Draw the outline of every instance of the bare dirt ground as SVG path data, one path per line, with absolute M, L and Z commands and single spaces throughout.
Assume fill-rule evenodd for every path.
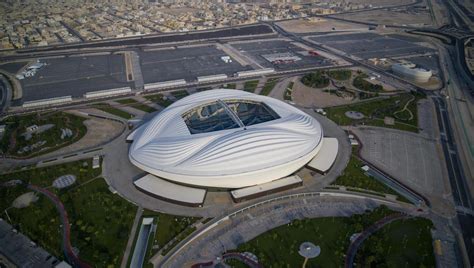
M 390 6 L 407 4 L 415 2 L 412 0 L 401 0 L 397 1 L 393 0 L 351 0 L 350 3 L 355 4 L 371 4 L 374 6 Z M 331 0 L 323 0 L 319 2 L 325 3 L 328 2 L 332 3 L 335 1 Z
M 391 25 L 432 25 L 432 21 L 431 16 L 429 12 L 417 13 L 401 11 L 399 12 L 379 10 L 370 11 L 355 13 L 339 15 L 335 15 L 335 17 L 353 20 L 380 24 Z
M 345 30 L 368 29 L 368 27 L 364 25 L 355 24 L 351 23 L 347 23 L 329 19 L 321 19 L 313 21 L 304 20 L 298 19 L 300 20 L 295 20 L 278 22 L 277 24 L 283 28 L 287 31 L 297 33 L 323 32 L 327 32 L 335 30 L 338 31 Z
M 340 105 L 348 104 L 352 102 L 351 100 L 345 99 L 322 91 L 325 89 L 320 89 L 308 87 L 301 83 L 299 79 L 295 79 L 295 83 L 293 87 L 293 91 L 292 96 L 294 102 L 306 107 L 312 107 L 310 106 L 321 107 L 326 107 Z M 332 87 L 329 85 L 328 89 Z

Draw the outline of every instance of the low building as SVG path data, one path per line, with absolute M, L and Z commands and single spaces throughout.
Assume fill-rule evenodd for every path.
M 400 63 L 393 64 L 391 68 L 394 73 L 402 77 L 418 82 L 428 82 L 432 75 L 432 71 L 428 69 L 422 67 L 410 62 L 405 61 Z

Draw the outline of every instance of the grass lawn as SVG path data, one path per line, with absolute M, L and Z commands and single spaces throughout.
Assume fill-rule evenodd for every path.
M 124 99 L 116 100 L 117 104 L 118 103 L 126 105 L 139 103 L 137 102 L 139 101 L 135 101 L 137 100 L 130 98 L 126 98 L 128 99 Z
M 257 86 L 259 82 L 259 80 L 250 80 L 252 81 L 247 81 L 244 83 L 244 87 L 243 90 L 249 92 L 253 92 L 251 93 L 255 92 Z
M 172 249 L 172 247 L 188 236 L 191 233 L 196 229 L 188 227 L 201 218 L 195 217 L 188 217 L 165 214 L 153 211 L 145 210 L 143 213 L 143 217 L 151 217 L 155 218 L 155 222 L 157 225 L 156 231 L 150 242 L 148 246 L 147 252 L 147 256 L 151 257 L 175 237 L 178 238 L 174 244 L 170 247 L 165 250 L 164 249 L 165 253 Z M 155 245 L 156 249 L 152 249 Z
M 161 94 L 153 94 L 155 95 L 150 95 L 144 96 L 146 99 L 156 103 L 161 106 L 163 107 L 167 107 L 173 103 L 174 102 L 166 98 Z
M 375 233 L 364 242 L 357 253 L 355 261 L 360 267 L 435 267 L 435 259 L 433 254 L 432 241 L 430 230 L 433 226 L 430 220 L 422 218 L 415 218 L 395 221 L 385 226 L 380 230 Z
M 378 192 L 383 193 L 392 194 L 396 196 L 399 200 L 407 202 L 407 200 L 389 187 L 378 181 L 374 178 L 367 176 L 361 168 L 364 164 L 353 155 L 352 154 L 350 160 L 346 168 L 343 172 L 331 185 L 337 185 L 364 189 Z
M 179 91 L 174 91 L 170 92 L 177 100 L 178 98 L 178 100 L 183 98 L 189 95 L 189 93 L 185 90 L 177 90 Z
M 323 88 L 328 86 L 330 82 L 329 78 L 327 77 L 323 71 L 318 71 L 310 73 L 309 73 L 305 75 L 301 78 L 301 82 L 305 85 L 309 87 L 318 88 Z
M 263 95 L 268 96 L 275 86 L 279 79 L 273 78 L 267 80 L 260 93 L 260 95 Z
M 292 101 L 292 91 L 294 84 L 294 82 L 290 82 L 286 89 L 285 88 L 284 97 L 283 95 L 284 99 L 284 100 L 291 101 Z
M 327 72 L 328 76 L 332 78 L 337 80 L 342 81 L 350 79 L 352 74 L 351 70 L 347 70 L 343 69 L 345 70 L 331 70 Z
M 112 194 L 104 180 L 100 177 L 101 169 L 92 169 L 92 161 L 89 159 L 53 166 L 22 171 L 0 175 L 0 182 L 16 179 L 21 179 L 32 184 L 44 187 L 50 186 L 57 177 L 67 174 L 73 174 L 77 176 L 77 181 L 73 186 L 60 190 L 49 188 L 61 199 L 67 211 L 71 225 L 71 238 L 73 246 L 80 250 L 80 258 L 93 265 L 103 267 L 109 265 L 119 266 L 135 213 L 136 207 L 119 196 Z M 28 207 L 20 209 L 9 208 L 8 213 L 15 227 L 34 241 L 59 258 L 64 258 L 61 246 L 60 224 L 58 213 L 53 204 L 45 197 L 39 194 L 39 200 Z M 21 194 L 30 191 L 22 186 L 0 188 L 0 207 L 2 211 L 11 205 L 12 201 Z
M 410 93 L 406 93 L 383 99 L 377 99 L 361 103 L 327 108 L 327 117 L 340 125 L 362 124 L 392 128 L 415 132 L 418 132 L 417 124 L 418 126 L 417 109 L 417 101 L 425 97 L 422 95 Z M 397 113 L 395 112 L 402 110 L 406 103 L 413 98 L 414 95 L 416 99 L 410 102 L 407 108 L 411 111 L 413 118 L 403 120 L 403 114 Z M 357 111 L 364 114 L 365 118 L 360 120 L 356 120 L 349 118 L 344 113 L 348 111 Z M 385 116 L 394 117 L 395 119 L 395 125 L 385 125 L 383 121 Z
M 222 88 L 231 89 L 236 89 L 236 84 L 234 83 L 230 83 L 228 84 L 224 84 L 221 86 Z
M 0 124 L 6 124 L 6 129 L 4 134 L 0 141 L 0 150 L 7 155 L 22 157 L 31 157 L 51 152 L 71 144 L 83 137 L 87 133 L 87 129 L 83 122 L 87 119 L 63 112 L 50 112 L 48 113 L 36 113 L 18 116 L 12 116 L 0 122 Z M 26 127 L 33 125 L 41 126 L 47 124 L 54 124 L 53 127 L 41 133 L 33 134 L 31 139 L 27 140 L 22 134 L 26 132 Z M 67 128 L 71 129 L 73 133 L 72 137 L 60 138 L 61 134 L 61 128 Z M 44 141 L 45 144 L 31 150 L 22 152 L 20 150 L 26 146 L 33 145 Z
M 107 113 L 112 114 L 125 119 L 130 119 L 134 117 L 135 116 L 127 112 L 116 108 L 107 103 L 100 103 L 98 104 L 92 106 L 92 107 L 103 111 Z
M 141 103 L 136 100 L 129 98 L 130 99 L 126 99 L 118 100 L 117 102 L 137 109 L 143 111 L 147 113 L 155 112 L 157 110 L 145 104 Z
M 353 86 L 359 89 L 360 90 L 372 92 L 379 92 L 384 90 L 382 89 L 384 89 L 382 85 L 374 84 L 371 83 L 371 82 L 364 80 L 369 77 L 365 74 L 359 74 L 353 81 Z
M 65 193 L 60 196 L 67 210 L 72 224 L 71 233 L 72 244 L 80 250 L 80 258 L 91 264 L 103 267 L 109 265 L 119 266 L 121 261 L 132 225 L 136 210 L 135 206 L 119 196 L 113 194 L 108 190 L 108 186 L 102 178 L 98 178 L 92 181 Z
M 266 267 L 301 267 L 303 263 L 304 259 L 298 254 L 298 250 L 301 243 L 307 241 L 313 242 L 321 247 L 321 255 L 308 261 L 307 267 L 343 267 L 345 254 L 349 245 L 349 238 L 353 234 L 361 231 L 383 217 L 394 213 L 382 205 L 373 211 L 358 215 L 354 215 L 350 217 L 333 217 L 295 220 L 289 224 L 281 226 L 260 235 L 248 242 L 240 245 L 235 251 L 242 252 L 248 251 L 254 253 L 258 258 L 260 263 Z M 431 245 L 424 244 L 416 247 L 408 243 L 403 252 L 409 252 L 419 247 L 425 251 L 422 252 L 432 252 Z M 388 243 L 381 245 L 386 249 L 395 244 L 399 244 L 401 240 L 395 240 Z M 400 232 L 404 232 L 405 222 L 401 222 L 395 229 Z M 411 263 L 409 259 L 403 258 L 401 260 Z M 420 267 L 416 265 L 412 266 L 407 267 Z

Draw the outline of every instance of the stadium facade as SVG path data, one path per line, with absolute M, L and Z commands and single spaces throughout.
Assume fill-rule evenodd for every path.
M 197 93 L 182 99 L 169 106 L 156 116 L 130 134 L 128 140 L 133 141 L 129 151 L 129 159 L 137 167 L 153 175 L 178 184 L 208 188 L 241 188 L 270 182 L 288 176 L 302 167 L 317 155 L 322 145 L 323 131 L 318 121 L 300 110 L 284 102 L 268 97 L 237 90 L 218 89 Z

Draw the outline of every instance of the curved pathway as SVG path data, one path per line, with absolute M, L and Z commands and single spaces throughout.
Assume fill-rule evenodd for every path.
M 204 263 L 220 257 L 222 253 L 236 248 L 241 244 L 269 230 L 288 223 L 295 219 L 327 217 L 346 217 L 356 214 L 364 213 L 367 209 L 371 210 L 383 204 L 394 210 L 413 215 L 422 215 L 415 206 L 382 198 L 350 193 L 311 192 L 299 194 L 288 195 L 270 200 L 267 200 L 213 220 L 209 222 L 199 230 L 181 242 L 162 259 L 154 263 L 154 267 L 185 267 L 200 262 Z
M 406 109 L 410 115 L 410 118 L 409 116 L 408 120 L 412 120 L 413 118 L 414 117 L 412 112 L 410 111 L 412 110 L 407 109 L 408 105 L 413 101 L 415 100 L 415 96 L 412 95 L 412 98 L 409 100 L 407 102 L 404 106 L 403 109 L 400 110 L 393 113 L 394 116 L 397 117 L 396 114 L 404 112 Z
M 71 245 L 70 236 L 70 226 L 67 212 L 64 207 L 64 206 L 60 200 L 56 195 L 49 191 L 43 188 L 30 184 L 26 186 L 29 189 L 42 194 L 48 198 L 52 202 L 53 202 L 60 215 L 61 223 L 62 221 L 62 245 L 65 256 L 69 263 L 74 267 L 82 267 L 87 268 L 92 267 L 80 259 L 74 252 Z
M 402 219 L 410 218 L 411 217 L 403 214 L 393 214 L 383 218 L 367 228 L 362 233 L 358 235 L 356 239 L 350 244 L 346 254 L 345 263 L 345 268 L 353 268 L 354 261 L 357 251 L 364 241 L 371 235 L 382 228 L 386 225 L 394 221 Z

